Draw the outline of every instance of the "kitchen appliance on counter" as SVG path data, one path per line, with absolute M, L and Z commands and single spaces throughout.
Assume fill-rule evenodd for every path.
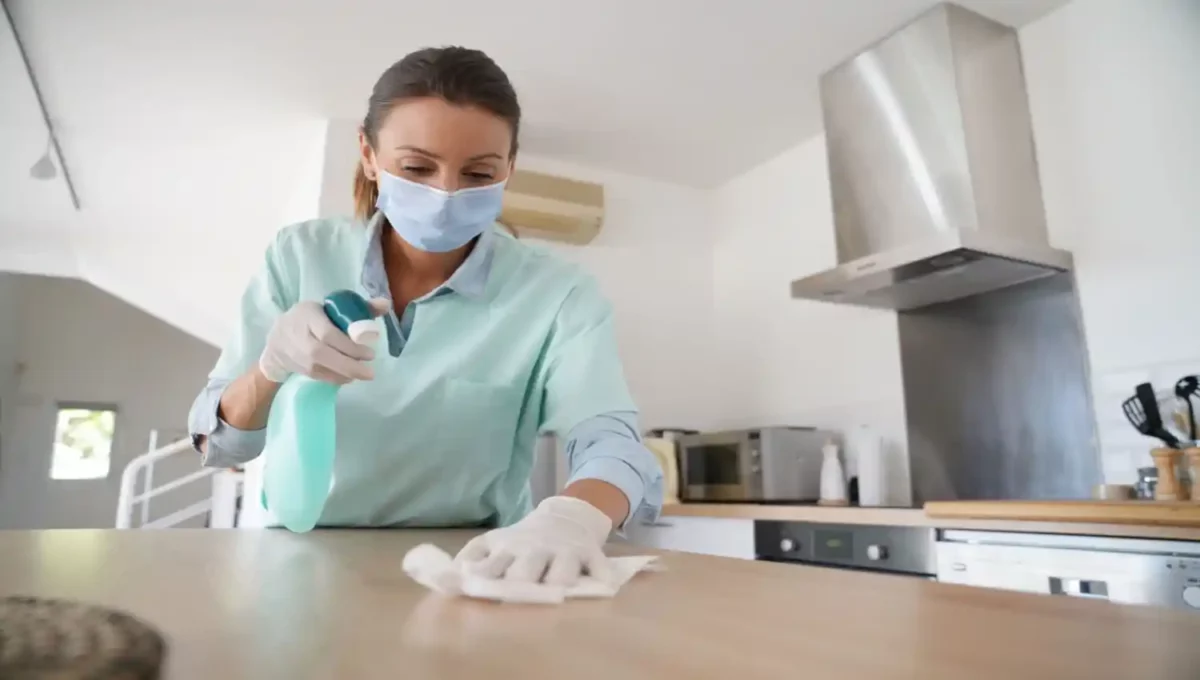
M 822 459 L 822 445 L 837 436 L 831 432 L 808 427 L 764 427 L 684 435 L 678 439 L 681 502 L 811 502 L 819 499 Z
M 936 529 L 924 527 L 767 521 L 755 521 L 754 538 L 756 560 L 781 562 L 905 575 L 931 579 L 938 573 L 935 553 Z
M 936 545 L 937 580 L 943 582 L 1053 595 L 1093 598 L 1128 604 L 1146 604 L 1200 612 L 1200 543 L 1183 541 L 956 530 L 944 530 Z
M 643 437 L 643 443 L 657 459 L 663 472 L 663 505 L 669 505 L 679 503 L 679 484 L 677 448 L 675 441 L 659 437 Z
M 651 428 L 644 433 L 644 436 L 648 437 L 665 439 L 676 443 L 680 437 L 687 435 L 698 434 L 699 430 L 680 428 L 662 427 L 664 428 Z
M 643 436 L 643 441 L 646 446 L 657 458 L 664 473 L 664 506 L 680 502 L 679 481 L 679 450 L 678 443 L 680 438 L 686 435 L 698 434 L 699 431 L 685 428 L 664 427 L 647 430 Z

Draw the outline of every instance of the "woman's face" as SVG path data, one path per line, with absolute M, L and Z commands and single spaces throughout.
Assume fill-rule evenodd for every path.
M 457 106 L 435 96 L 404 101 L 394 106 L 382 123 L 377 135 L 377 147 L 372 149 L 364 135 L 360 133 L 360 145 L 364 169 L 369 179 L 377 181 L 379 169 L 411 181 L 450 191 L 493 184 L 507 179 L 512 169 L 512 132 L 507 121 L 483 109 L 472 106 Z

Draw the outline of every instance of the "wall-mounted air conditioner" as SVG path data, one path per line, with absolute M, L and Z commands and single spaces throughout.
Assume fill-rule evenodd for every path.
M 586 244 L 594 238 L 602 225 L 604 214 L 604 191 L 602 185 L 517 169 L 508 180 L 499 221 L 512 229 L 521 237 L 539 238 L 576 244 Z

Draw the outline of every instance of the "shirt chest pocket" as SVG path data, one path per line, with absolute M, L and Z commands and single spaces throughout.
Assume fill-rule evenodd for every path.
M 446 378 L 443 384 L 439 429 L 441 438 L 447 453 L 472 461 L 486 460 L 506 468 L 512 455 L 522 400 L 521 388 L 508 384 L 500 384 L 461 378 Z

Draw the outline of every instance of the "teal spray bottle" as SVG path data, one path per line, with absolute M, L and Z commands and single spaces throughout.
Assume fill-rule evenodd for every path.
M 293 532 L 307 532 L 315 526 L 323 510 L 331 485 L 336 446 L 336 403 L 340 386 L 300 375 L 293 375 L 286 380 L 278 390 L 269 412 L 266 433 L 262 502 L 282 525 Z M 339 290 L 325 298 L 323 308 L 329 319 L 352 339 L 361 344 L 372 346 L 380 339 L 378 325 L 366 300 L 352 290 Z

